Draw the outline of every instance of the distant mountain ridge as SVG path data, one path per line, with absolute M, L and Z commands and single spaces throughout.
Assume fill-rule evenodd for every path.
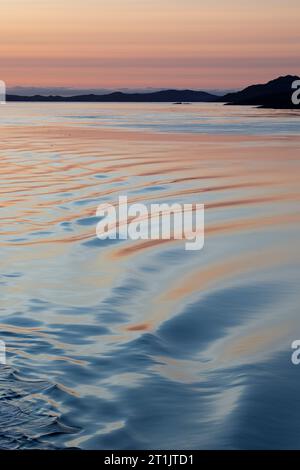
M 24 102 L 137 102 L 150 102 L 157 103 L 168 102 L 172 103 L 193 102 L 221 102 L 230 105 L 246 105 L 282 109 L 300 109 L 300 106 L 292 104 L 292 93 L 293 95 L 292 83 L 300 78 L 294 75 L 286 75 L 288 76 L 279 77 L 264 84 L 251 85 L 240 91 L 232 93 L 228 93 L 221 97 L 204 91 L 186 90 L 165 90 L 150 92 L 143 92 L 127 93 L 119 91 L 106 94 L 87 94 L 71 96 L 47 96 L 37 95 L 31 96 L 7 95 L 7 101 Z
M 101 95 L 91 94 L 78 95 L 69 97 L 63 96 L 47 96 L 37 95 L 31 96 L 7 95 L 7 101 L 53 101 L 60 102 L 58 101 L 67 102 L 177 102 L 181 101 L 190 102 L 215 102 L 220 97 L 204 91 L 182 90 L 173 90 L 165 90 L 153 92 L 133 93 L 115 92 Z

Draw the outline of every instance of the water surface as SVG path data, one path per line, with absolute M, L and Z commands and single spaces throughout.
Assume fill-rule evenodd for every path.
M 0 366 L 0 448 L 50 448 L 77 447 L 87 449 L 167 448 L 190 449 L 300 448 L 299 370 L 291 364 L 291 341 L 300 338 L 299 295 L 299 188 L 300 114 L 296 112 L 264 110 L 209 104 L 178 105 L 162 104 L 86 104 L 10 103 L 0 108 L 1 145 L 0 232 L 0 338 L 7 344 L 7 366 Z M 184 251 L 184 243 L 176 241 L 100 241 L 95 237 L 97 205 L 104 202 L 116 203 L 119 195 L 127 195 L 130 202 L 205 203 L 206 237 L 204 250 L 197 252 Z

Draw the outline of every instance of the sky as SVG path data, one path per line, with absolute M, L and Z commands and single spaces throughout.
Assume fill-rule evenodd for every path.
M 300 73 L 300 0 L 93 0 L 0 0 L 0 51 L 1 67 L 0 79 L 5 81 L 8 87 L 25 86 L 92 88 L 164 88 L 225 89 L 240 88 L 248 84 L 263 82 L 281 75 Z

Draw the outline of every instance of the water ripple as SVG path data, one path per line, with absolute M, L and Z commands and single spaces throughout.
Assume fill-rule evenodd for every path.
M 2 135 L 0 149 L 0 256 L 0 339 L 6 342 L 8 365 L 0 367 L 0 448 L 187 448 L 276 448 L 300 447 L 297 375 L 290 362 L 290 345 L 300 331 L 299 311 L 299 155 L 299 116 L 294 113 L 212 105 L 195 105 L 183 108 L 169 105 L 90 105 L 80 104 L 41 106 L 10 103 L 1 117 Z M 179 240 L 100 240 L 95 237 L 97 205 L 104 202 L 117 205 L 119 195 L 126 194 L 130 202 L 156 202 L 205 203 L 205 248 L 197 253 L 187 252 Z

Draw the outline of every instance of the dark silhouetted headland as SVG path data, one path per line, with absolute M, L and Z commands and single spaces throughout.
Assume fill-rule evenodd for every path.
M 221 98 L 220 101 L 224 101 L 228 104 L 235 105 L 249 105 L 269 108 L 288 109 L 294 108 L 299 109 L 299 106 L 292 104 L 292 96 L 293 92 L 292 85 L 295 80 L 300 80 L 298 76 L 287 75 L 289 76 L 280 77 L 268 82 L 269 83 L 249 86 L 243 90 L 235 93 L 230 93 Z

